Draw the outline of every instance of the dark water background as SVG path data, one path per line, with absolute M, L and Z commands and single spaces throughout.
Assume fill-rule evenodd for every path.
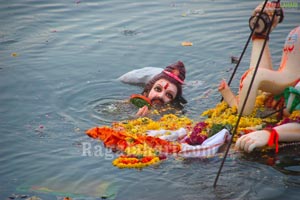
M 162 0 L 148 1 L 126 0 L 53 0 L 49 1 L 35 0 L 0 0 L 0 199 L 5 199 L 14 194 L 35 195 L 45 199 L 59 199 L 63 196 L 71 196 L 75 199 L 95 199 L 105 197 L 112 199 L 296 199 L 299 195 L 299 149 L 295 148 L 291 152 L 276 156 L 241 157 L 236 155 L 227 159 L 216 190 L 212 186 L 220 162 L 219 158 L 204 160 L 192 160 L 170 159 L 157 166 L 138 171 L 134 170 L 122 170 L 112 167 L 111 161 L 115 155 L 84 134 L 85 129 L 98 125 L 107 125 L 111 122 L 129 118 L 131 112 L 117 106 L 131 94 L 140 92 L 141 88 L 120 83 L 116 78 L 131 70 L 147 66 L 164 67 L 180 59 L 186 64 L 187 76 L 184 94 L 189 103 L 185 108 L 187 116 L 197 120 L 202 111 L 213 106 L 221 99 L 216 89 L 221 78 L 228 79 L 232 71 L 231 56 L 239 56 L 249 34 L 248 21 L 250 14 L 260 1 L 217 0 Z M 286 8 L 285 19 L 272 33 L 270 43 L 274 66 L 279 66 L 284 39 L 290 30 L 299 24 L 300 8 Z M 236 77 L 239 77 L 248 66 L 250 51 L 245 56 Z M 83 146 L 89 143 L 95 150 L 92 156 L 83 155 Z M 192 41 L 194 46 L 188 47 L 180 46 L 183 41 Z M 232 85 L 236 92 L 238 83 L 237 78 Z M 266 161 L 275 162 L 276 166 L 265 165 Z

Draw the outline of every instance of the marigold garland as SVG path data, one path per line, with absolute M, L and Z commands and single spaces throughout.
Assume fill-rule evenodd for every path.
M 236 126 L 237 118 L 238 120 L 237 108 L 235 107 L 230 108 L 227 103 L 223 101 L 223 102 L 218 103 L 215 108 L 209 109 L 203 112 L 201 116 L 208 116 L 206 117 L 208 118 L 203 121 L 208 124 L 208 128 L 207 132 L 216 124 L 224 126 L 228 125 L 232 127 Z M 274 123 L 278 120 L 274 117 L 270 117 L 263 119 L 257 116 L 258 111 L 263 111 L 264 109 L 263 105 L 266 97 L 264 94 L 260 94 L 256 99 L 255 108 L 253 112 L 248 116 L 242 116 L 239 123 L 237 130 L 237 133 L 245 132 L 246 133 L 261 128 L 270 123 Z M 237 138 L 234 138 L 235 142 Z M 235 136 L 238 137 L 238 135 Z
M 184 116 L 180 117 L 173 114 L 167 114 L 156 121 L 146 117 L 112 123 L 111 127 L 106 126 L 100 127 L 96 127 L 89 129 L 86 133 L 91 137 L 103 141 L 104 145 L 109 148 L 113 148 L 123 152 L 126 155 L 123 155 L 113 161 L 113 165 L 120 168 L 143 168 L 157 163 L 164 157 L 165 153 L 178 153 L 181 147 L 179 143 L 166 141 L 156 137 L 149 136 L 145 133 L 149 130 L 158 130 L 162 129 L 167 130 L 177 130 L 180 128 L 186 128 L 190 133 L 195 123 L 194 121 Z M 209 137 L 214 129 L 226 126 L 235 127 L 238 117 L 236 107 L 230 108 L 227 103 L 222 102 L 217 104 L 215 108 L 209 109 L 200 114 L 207 117 L 203 122 L 199 122 L 195 125 L 199 126 L 197 130 L 201 135 Z M 234 141 L 235 141 L 241 132 L 245 134 L 255 130 L 261 129 L 266 126 L 272 126 L 290 122 L 291 121 L 296 121 L 300 122 L 300 111 L 294 111 L 289 118 L 287 118 L 276 124 L 275 123 L 277 120 L 275 116 L 262 119 L 256 113 L 264 111 L 264 103 L 267 97 L 263 94 L 260 94 L 256 99 L 255 108 L 251 115 L 241 117 Z
M 149 156 L 138 158 L 139 157 L 129 156 L 123 155 L 116 159 L 112 162 L 114 166 L 115 166 L 119 168 L 143 168 L 157 163 L 160 161 L 159 157 L 155 156 Z
M 291 115 L 290 114 L 289 119 L 294 120 L 299 120 L 300 116 L 300 110 L 296 110 L 294 111 L 293 111 Z
M 162 116 L 159 120 L 155 121 L 147 117 L 137 118 L 137 119 L 118 122 L 113 123 L 113 128 L 121 130 L 123 130 L 130 133 L 130 134 L 141 135 L 145 135 L 148 130 L 157 130 L 161 129 L 170 130 L 176 130 L 183 127 L 187 128 L 191 128 L 193 124 L 193 120 L 192 120 L 185 116 L 179 117 L 173 114 L 169 114 Z
M 166 153 L 178 153 L 181 147 L 179 143 L 166 141 L 159 138 L 146 135 L 146 131 L 151 130 L 165 129 L 168 130 L 176 130 L 180 128 L 184 127 L 188 129 L 193 125 L 193 121 L 186 117 L 179 117 L 173 114 L 169 114 L 163 116 L 160 120 L 156 121 L 146 117 L 137 119 L 114 123 L 113 122 L 112 127 L 102 126 L 104 127 L 95 127 L 90 129 L 86 131 L 86 134 L 93 138 L 103 140 L 104 145 L 109 148 L 113 148 L 122 151 L 126 154 L 121 158 L 116 158 L 117 161 L 113 161 L 114 165 L 122 168 L 126 168 L 126 162 L 128 161 L 123 162 L 124 158 L 126 160 L 124 156 L 128 155 L 133 156 L 137 158 L 144 158 L 143 162 L 148 157 L 154 158 L 148 162 L 144 163 L 137 163 L 137 167 L 130 162 L 135 159 L 129 159 L 130 161 L 128 167 L 132 167 L 137 168 L 145 167 L 155 163 L 159 161 L 159 159 L 153 159 Z
M 140 135 L 138 136 L 133 134 L 133 135 L 121 131 L 117 131 L 111 128 L 107 127 L 95 127 L 91 129 L 90 129 L 86 132 L 89 136 L 93 138 L 102 140 L 105 146 L 111 148 L 115 148 L 119 150 L 123 151 L 129 146 L 134 146 L 140 144 L 145 144 L 154 149 L 160 152 L 171 153 L 176 153 L 180 151 L 180 145 L 177 143 L 173 143 L 156 137 Z
M 159 154 L 159 151 L 157 151 L 145 143 L 143 144 L 139 144 L 132 146 L 128 146 L 125 150 L 124 152 L 128 155 L 145 156 L 155 156 Z

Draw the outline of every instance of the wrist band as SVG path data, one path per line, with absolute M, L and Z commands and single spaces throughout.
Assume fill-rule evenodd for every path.
M 278 133 L 275 129 L 271 128 L 272 129 L 266 128 L 267 129 L 263 129 L 270 132 L 270 136 L 268 142 L 268 146 L 271 147 L 275 144 L 275 152 L 278 153 L 278 145 L 279 137 Z
M 264 39 L 269 40 L 269 36 L 264 35 L 260 34 L 254 33 L 252 37 L 252 40 L 259 39 Z

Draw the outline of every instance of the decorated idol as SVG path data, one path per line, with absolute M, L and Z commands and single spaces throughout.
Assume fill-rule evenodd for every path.
M 287 142 L 300 141 L 300 65 L 300 25 L 291 30 L 285 41 L 281 62 L 281 63 L 277 71 L 272 68 L 272 64 L 269 47 L 266 46 L 255 78 L 244 110 L 243 115 L 248 115 L 253 111 L 257 95 L 260 90 L 269 93 L 278 97 L 284 97 L 284 114 L 282 119 L 276 124 L 244 135 L 239 138 L 236 143 L 236 148 L 248 152 L 250 152 L 259 147 L 270 146 L 275 146 L 275 151 L 278 152 L 278 142 Z M 264 41 L 269 39 L 264 33 L 263 28 L 258 26 L 259 32 L 255 32 L 253 38 L 253 45 L 250 68 L 241 78 L 240 85 L 239 96 L 236 98 L 230 90 L 226 83 L 223 81 L 220 86 L 219 89 L 225 100 L 230 106 L 238 106 L 238 111 L 241 112 L 242 105 L 245 100 L 250 83 L 253 76 L 254 68 L 258 60 L 260 49 L 262 48 Z M 268 3 L 262 17 L 260 26 L 271 26 L 271 30 L 276 27 L 277 23 L 282 21 L 283 17 L 282 12 L 278 12 L 278 6 L 274 3 Z M 261 11 L 261 4 L 254 10 L 254 17 Z M 276 15 L 273 25 L 270 24 L 270 19 L 274 12 Z M 265 17 L 269 15 L 269 19 Z
M 237 105 L 239 113 L 241 112 L 242 106 L 246 98 L 247 94 L 254 72 L 264 41 L 267 40 L 267 44 L 262 55 L 255 78 L 242 114 L 245 115 L 249 115 L 253 111 L 256 98 L 260 90 L 274 95 L 280 95 L 286 87 L 294 86 L 300 80 L 300 69 L 299 65 L 300 61 L 300 25 L 292 30 L 287 37 L 283 48 L 283 52 L 280 66 L 277 70 L 273 69 L 271 57 L 268 42 L 269 39 L 267 33 L 268 28 L 274 29 L 283 18 L 283 11 L 274 3 L 268 2 L 262 16 L 258 21 L 259 26 L 255 29 L 252 41 L 253 45 L 252 49 L 250 65 L 249 69 L 244 74 L 241 78 L 238 96 L 235 96 L 228 86 L 225 81 L 222 81 L 219 87 L 219 90 L 227 103 L 232 107 Z M 253 21 L 261 10 L 262 4 L 254 10 L 253 15 L 250 19 L 250 27 L 253 28 Z M 274 13 L 275 15 L 274 21 L 271 25 L 271 19 Z

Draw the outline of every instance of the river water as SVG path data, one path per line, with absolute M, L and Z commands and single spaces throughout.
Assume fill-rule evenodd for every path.
M 234 66 L 231 62 L 231 56 L 239 56 L 249 35 L 248 20 L 251 12 L 261 1 L 219 0 L 159 0 L 149 1 L 127 0 L 11 0 L 0 2 L 0 150 L 0 199 L 10 198 L 21 199 L 20 195 L 37 196 L 43 199 L 62 199 L 65 195 L 77 199 L 252 199 L 295 199 L 300 195 L 299 162 L 299 147 L 294 147 L 278 155 L 245 155 L 234 153 L 228 157 L 216 188 L 211 187 L 221 162 L 219 157 L 208 159 L 169 159 L 157 166 L 140 170 L 121 170 L 112 166 L 111 162 L 116 155 L 85 134 L 85 130 L 94 126 L 110 125 L 111 122 L 126 119 L 134 112 L 121 109 L 117 106 L 131 94 L 141 92 L 141 88 L 121 83 L 117 78 L 128 71 L 147 66 L 164 67 L 179 60 L 184 61 L 187 71 L 184 95 L 189 102 L 185 108 L 186 115 L 196 120 L 205 109 L 213 107 L 221 98 L 216 89 L 222 77 L 228 80 Z M 279 65 L 284 41 L 290 30 L 299 24 L 300 8 L 285 8 L 285 20 L 270 35 L 270 44 L 274 67 Z M 250 52 L 247 51 L 232 86 L 237 91 L 238 77 L 248 68 Z M 101 148 L 101 153 L 84 154 L 83 147 L 87 143 L 95 150 Z M 180 46 L 183 41 L 193 42 L 193 46 Z

